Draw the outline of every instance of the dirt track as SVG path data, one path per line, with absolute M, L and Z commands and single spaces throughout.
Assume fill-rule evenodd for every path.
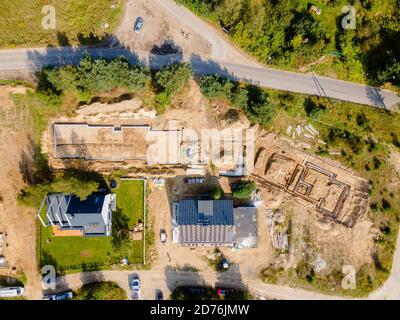
M 6 274 L 14 275 L 16 271 L 23 270 L 27 276 L 28 282 L 26 287 L 28 298 L 39 298 L 41 295 L 41 286 L 39 279 L 36 264 L 35 243 L 36 223 L 34 211 L 17 206 L 16 198 L 20 190 L 25 184 L 21 168 L 28 168 L 31 155 L 29 152 L 31 145 L 28 135 L 25 128 L 21 127 L 21 115 L 16 113 L 10 93 L 22 93 L 26 90 L 22 88 L 14 88 L 2 87 L 0 90 L 0 109 L 1 113 L 0 122 L 0 182 L 0 195 L 1 199 L 0 204 L 0 231 L 7 234 L 7 246 L 4 253 L 10 269 L 2 272 Z M 15 272 L 11 269 L 15 267 Z

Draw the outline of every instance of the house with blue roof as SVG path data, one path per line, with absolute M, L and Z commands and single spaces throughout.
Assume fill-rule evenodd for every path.
M 181 245 L 190 246 L 222 246 L 255 247 L 257 244 L 257 231 L 256 208 L 234 208 L 233 200 L 199 200 L 191 199 L 189 200 L 182 200 L 173 203 L 173 217 L 172 221 L 173 233 L 173 242 Z M 252 237 L 252 241 L 246 241 L 247 237 Z M 239 239 L 240 244 L 236 245 Z
M 45 198 L 39 211 L 38 217 L 44 226 L 49 226 L 53 227 L 53 232 L 55 236 L 83 236 L 87 237 L 110 236 L 112 224 L 112 213 L 116 208 L 116 199 L 115 194 L 93 194 L 82 200 L 78 197 L 74 195 L 60 194 L 48 194 Z M 41 216 L 42 207 L 46 207 L 46 220 L 44 221 Z

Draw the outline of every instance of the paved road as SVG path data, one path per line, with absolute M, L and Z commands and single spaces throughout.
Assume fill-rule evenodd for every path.
M 148 54 L 147 52 L 132 52 L 126 49 L 116 48 L 81 48 L 62 47 L 54 48 L 0 50 L 0 71 L 19 71 L 23 70 L 36 71 L 47 65 L 54 65 L 77 64 L 85 51 L 96 57 L 112 58 L 120 55 L 124 56 L 133 63 L 144 62 L 155 68 L 177 61 L 189 61 L 192 65 L 195 74 L 203 74 L 212 73 L 247 82 L 271 88 L 322 96 L 369 105 L 381 108 L 394 109 L 394 105 L 400 102 L 400 97 L 391 92 L 363 85 L 322 77 L 317 77 L 313 74 L 307 75 L 265 68 L 254 65 L 248 65 L 222 60 L 204 60 L 200 57 L 196 56 L 185 57 L 177 54 L 160 56 Z
M 133 274 L 138 274 L 141 282 L 141 299 L 154 300 L 156 290 L 158 289 L 163 291 L 165 297 L 168 297 L 171 291 L 178 286 L 187 285 L 203 285 L 207 284 L 213 286 L 217 285 L 230 287 L 243 288 L 243 281 L 235 275 L 224 275 L 224 279 L 219 279 L 215 273 L 208 272 L 199 274 L 192 272 L 174 272 L 168 273 L 151 270 L 127 271 L 110 271 L 84 272 L 86 273 L 69 274 L 58 279 L 57 286 L 57 291 L 61 292 L 68 289 L 77 290 L 84 284 L 100 281 L 112 281 L 116 283 L 127 292 L 127 298 L 130 294 L 130 289 L 129 284 Z M 338 297 L 326 295 L 315 292 L 283 286 L 272 285 L 263 283 L 261 280 L 252 280 L 245 283 L 256 297 L 262 297 L 270 299 L 274 299 L 297 300 L 301 299 L 310 300 L 322 300 L 343 299 L 342 297 Z
M 154 299 L 156 289 L 161 289 L 166 297 L 176 286 L 187 285 L 204 285 L 204 284 L 234 287 L 239 287 L 247 286 L 251 292 L 256 297 L 262 297 L 270 299 L 297 300 L 321 300 L 344 299 L 343 297 L 332 295 L 328 295 L 302 289 L 278 285 L 267 284 L 256 278 L 249 279 L 243 278 L 240 273 L 229 271 L 218 276 L 215 272 L 182 272 L 171 269 L 164 270 L 159 269 L 131 271 L 117 271 L 115 270 L 69 274 L 58 279 L 57 287 L 57 291 L 62 291 L 69 288 L 75 290 L 79 288 L 84 284 L 99 281 L 114 281 L 127 292 L 127 297 L 130 293 L 129 284 L 133 274 L 137 273 L 141 279 L 142 287 L 142 299 Z M 391 299 L 400 300 L 400 237 L 398 237 L 391 274 L 387 281 L 379 288 L 369 295 L 368 299 Z

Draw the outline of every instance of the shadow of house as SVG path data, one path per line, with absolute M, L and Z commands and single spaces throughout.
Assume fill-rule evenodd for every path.
M 171 266 L 166 266 L 164 270 L 165 277 L 166 281 L 166 285 L 170 292 L 173 292 L 177 287 L 186 286 L 190 286 L 199 287 L 210 286 L 205 281 L 203 277 L 196 271 L 180 271 L 176 268 Z
M 247 287 L 243 282 L 239 266 L 238 264 L 231 264 L 228 270 L 223 272 L 218 272 L 217 275 L 217 280 L 215 284 L 215 288 L 226 288 L 239 289 L 244 290 L 242 289 L 247 289 Z
M 80 279 L 83 285 L 91 283 L 94 283 L 103 282 L 105 279 L 102 271 L 98 271 L 100 269 L 92 266 L 88 266 L 87 264 L 82 264 L 82 271 L 80 274 Z

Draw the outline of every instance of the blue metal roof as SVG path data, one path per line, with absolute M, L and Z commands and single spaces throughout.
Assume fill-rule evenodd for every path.
M 177 223 L 180 225 L 234 225 L 233 208 L 233 200 L 181 200 L 178 205 L 177 218 Z

